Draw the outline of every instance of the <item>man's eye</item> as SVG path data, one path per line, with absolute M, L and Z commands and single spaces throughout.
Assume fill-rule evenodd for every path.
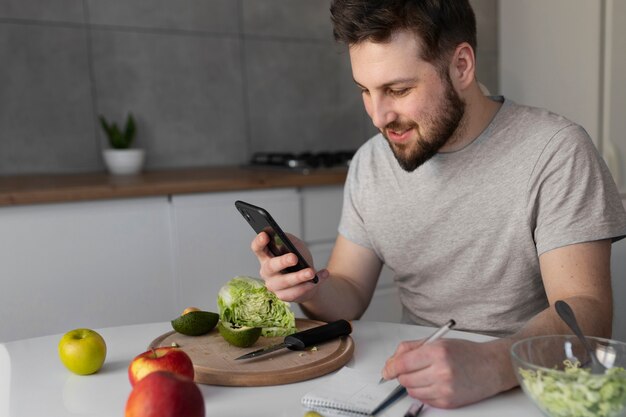
M 395 97 L 401 97 L 407 95 L 410 90 L 410 88 L 403 88 L 401 89 L 389 89 L 388 92 L 391 95 Z
M 365 95 L 369 95 L 369 90 L 365 89 L 361 89 L 360 92 L 361 90 L 361 94 Z

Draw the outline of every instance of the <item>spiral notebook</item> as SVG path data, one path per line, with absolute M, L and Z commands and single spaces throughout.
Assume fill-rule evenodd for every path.
M 372 415 L 406 394 L 406 390 L 395 382 L 379 384 L 380 373 L 367 373 L 346 367 L 343 368 L 322 385 L 317 387 L 303 396 L 301 402 L 305 408 L 321 412 L 327 417 L 334 416 L 349 416 L 359 417 Z

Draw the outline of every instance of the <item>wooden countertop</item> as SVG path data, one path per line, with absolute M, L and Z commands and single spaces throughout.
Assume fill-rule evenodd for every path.
M 196 193 L 232 191 L 250 189 L 259 189 L 332 185 L 340 185 L 346 180 L 347 168 L 333 168 L 312 170 L 308 173 L 296 172 L 282 169 L 227 166 L 205 168 L 147 171 L 137 176 L 113 176 L 103 172 L 95 173 L 52 175 L 29 175 L 0 177 L 0 206 L 93 200 Z

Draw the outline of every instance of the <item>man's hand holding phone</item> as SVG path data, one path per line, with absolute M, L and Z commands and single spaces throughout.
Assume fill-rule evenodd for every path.
M 290 302 L 302 302 L 311 298 L 316 294 L 320 284 L 330 275 L 325 268 L 316 272 L 311 266 L 294 272 L 283 272 L 287 268 L 298 265 L 298 258 L 293 252 L 275 257 L 268 248 L 270 237 L 266 232 L 260 232 L 251 243 L 251 249 L 258 259 L 260 264 L 260 274 L 266 283 L 266 287 L 277 295 L 279 299 Z M 308 265 L 313 265 L 311 254 L 305 244 L 295 236 L 289 234 L 288 237 L 308 263 Z M 317 284 L 311 281 L 316 274 L 319 279 Z
M 261 277 L 265 280 L 267 289 L 272 291 L 282 300 L 287 301 L 302 302 L 311 298 L 317 291 L 317 282 L 328 277 L 328 272 L 324 270 L 315 272 L 310 252 L 304 243 L 293 235 L 287 235 L 272 217 L 266 209 L 241 201 L 236 201 L 235 206 L 242 216 L 257 233 L 257 237 L 253 240 L 251 247 L 261 265 L 260 271 Z

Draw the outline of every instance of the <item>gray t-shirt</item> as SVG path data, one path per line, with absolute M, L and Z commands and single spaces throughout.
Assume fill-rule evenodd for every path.
M 568 120 L 545 110 L 518 105 L 505 99 L 494 119 L 478 138 L 459 151 L 438 154 L 410 174 L 401 169 L 385 139 L 379 134 L 364 144 L 353 157 L 345 185 L 344 204 L 338 233 L 356 244 L 372 249 L 394 273 L 406 321 L 429 326 L 441 325 L 451 318 L 456 320 L 458 329 L 499 336 L 514 333 L 548 304 L 541 278 L 538 256 L 550 250 L 572 244 L 610 238 L 616 239 L 626 235 L 626 214 L 609 171 L 584 129 Z

